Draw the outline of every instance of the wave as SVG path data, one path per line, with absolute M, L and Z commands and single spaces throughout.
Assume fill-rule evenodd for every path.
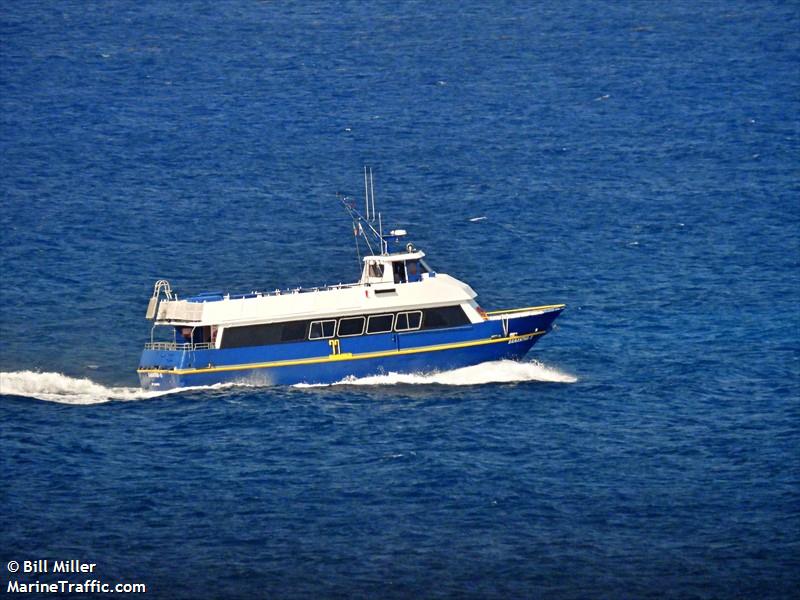
M 73 378 L 59 373 L 47 372 L 19 371 L 17 372 L 0 372 L 0 394 L 28 397 L 47 401 L 79 405 L 85 405 L 103 403 L 113 401 L 125 401 L 138 400 L 156 397 L 169 393 L 169 391 L 147 391 L 134 387 L 106 387 L 87 379 Z
M 577 377 L 535 361 L 523 362 L 508 360 L 498 360 L 442 372 L 405 374 L 392 372 L 380 375 L 359 378 L 349 377 L 331 385 L 359 385 L 364 386 L 404 384 L 421 385 L 435 384 L 453 386 L 465 386 L 500 383 L 542 382 L 565 383 L 574 383 L 578 381 Z M 293 387 L 323 387 L 328 384 L 298 384 Z

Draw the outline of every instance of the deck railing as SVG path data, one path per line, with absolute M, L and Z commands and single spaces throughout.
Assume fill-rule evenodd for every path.
M 164 342 L 151 342 L 145 344 L 145 350 L 162 350 L 173 351 L 180 350 L 185 351 L 215 349 L 215 344 L 207 342 L 201 343 L 186 343 Z

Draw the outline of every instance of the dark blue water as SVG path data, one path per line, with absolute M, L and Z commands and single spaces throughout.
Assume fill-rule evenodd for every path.
M 144 582 L 154 598 L 598 598 L 787 598 L 800 587 L 800 9 L 792 1 L 670 2 L 442 3 L 6 2 L 0 10 L 0 371 L 0 581 L 56 581 L 55 575 L 10 575 L 7 561 L 74 558 L 98 564 L 93 576 L 108 582 Z M 336 203 L 336 191 L 360 196 L 363 164 L 375 168 L 377 203 L 392 226 L 406 227 L 437 269 L 470 282 L 485 309 L 567 302 L 559 328 L 536 345 L 520 377 L 508 377 L 508 365 L 480 366 L 469 375 L 418 376 L 319 388 L 222 388 L 151 397 L 132 390 L 139 350 L 150 335 L 143 313 L 155 279 L 165 277 L 183 294 L 211 289 L 244 290 L 354 281 L 358 270 L 348 219 Z

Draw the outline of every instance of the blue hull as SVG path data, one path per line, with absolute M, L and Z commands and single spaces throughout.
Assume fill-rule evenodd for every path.
M 262 385 L 322 384 L 338 382 L 348 377 L 362 377 L 391 372 L 405 373 L 443 371 L 501 359 L 521 359 L 541 337 L 547 333 L 561 309 L 515 318 L 510 314 L 505 327 L 502 319 L 446 329 L 383 334 L 339 339 L 334 346 L 327 340 L 230 349 L 192 350 L 144 350 L 138 371 L 143 389 L 158 390 L 232 382 Z

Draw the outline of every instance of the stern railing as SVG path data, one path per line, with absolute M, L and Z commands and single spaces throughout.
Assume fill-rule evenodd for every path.
M 186 343 L 164 342 L 150 342 L 145 344 L 144 349 L 147 350 L 177 351 L 178 350 L 185 351 L 202 350 L 215 349 L 215 344 L 210 342 L 196 343 Z

